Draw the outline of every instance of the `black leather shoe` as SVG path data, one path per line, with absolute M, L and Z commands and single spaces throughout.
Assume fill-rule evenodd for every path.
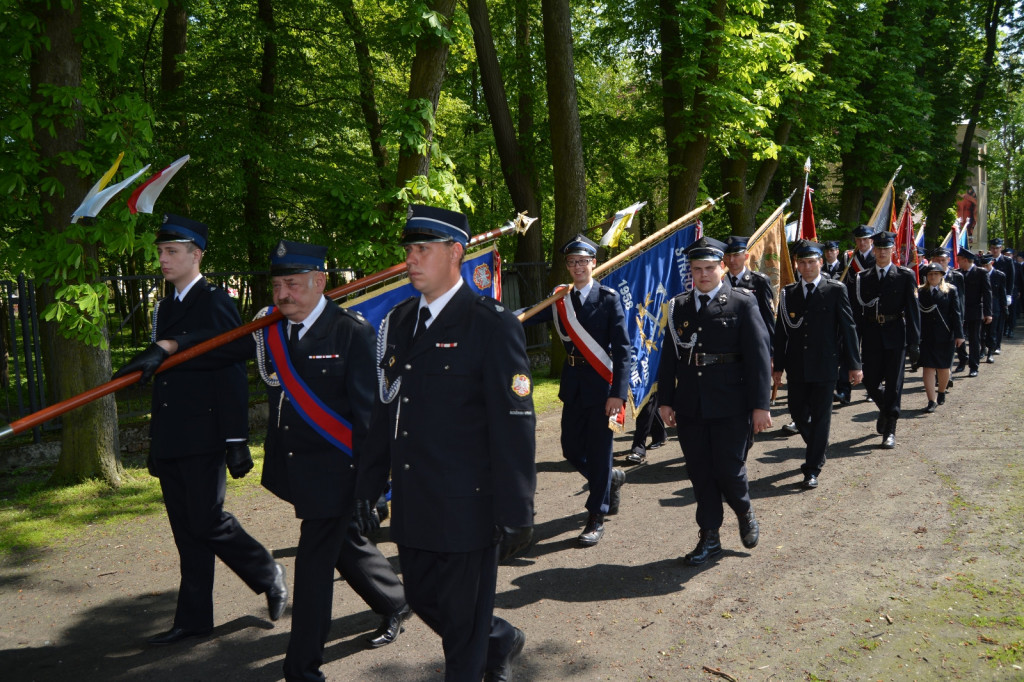
M 753 549 L 758 544 L 759 538 L 759 524 L 755 517 L 753 510 L 751 509 L 739 517 L 739 532 L 742 543 L 746 549 Z
M 283 613 L 287 604 L 288 592 L 286 581 L 286 575 L 284 566 L 279 563 L 275 563 L 275 575 L 273 583 L 266 593 L 269 614 L 272 621 L 277 621 Z
M 626 461 L 632 464 L 637 465 L 645 464 L 647 460 L 644 448 L 640 447 L 635 447 L 626 457 Z
M 966 363 L 960 362 L 953 371 L 953 372 L 958 373 L 963 371 L 966 367 Z
M 884 436 L 881 446 L 882 449 L 895 449 L 895 438 L 894 434 L 889 433 Z
M 511 649 L 504 659 L 497 667 L 485 671 L 484 682 L 507 682 L 512 679 L 511 674 L 512 663 L 517 658 L 524 648 L 525 642 L 525 635 L 522 630 L 514 627 L 513 640 L 513 644 Z
M 578 537 L 578 541 L 582 546 L 587 547 L 597 545 L 604 533 L 603 519 L 603 515 L 591 513 L 588 518 L 587 523 L 583 531 Z
M 887 429 L 887 422 L 886 418 L 884 414 L 880 412 L 877 418 L 876 423 L 876 432 L 880 435 L 884 435 Z
M 994 355 L 1000 355 L 1001 353 L 1001 349 L 996 348 L 993 352 Z
M 936 410 L 938 402 L 934 401 L 929 401 L 923 412 L 930 413 L 934 413 Z
M 952 376 L 951 376 L 947 383 L 947 391 L 951 389 L 953 387 L 954 381 Z
M 625 483 L 626 477 L 625 473 L 622 469 L 616 468 L 612 468 L 609 497 L 609 506 L 608 515 L 614 515 L 618 513 L 621 500 L 621 486 Z
M 843 392 L 837 392 L 835 396 L 841 405 L 846 406 L 851 404 L 851 398 L 849 393 Z
M 175 626 L 168 631 L 149 638 L 146 642 L 151 645 L 169 645 L 189 638 L 198 637 L 202 637 L 210 634 L 211 630 L 189 630 Z
M 818 482 L 816 476 L 812 475 L 806 475 L 801 486 L 805 489 L 813 489 L 818 486 Z
M 799 435 L 799 430 L 794 421 L 789 423 L 781 427 L 781 431 L 788 435 Z
M 978 376 L 978 370 L 971 370 L 968 375 L 969 377 L 973 378 Z
M 393 643 L 404 630 L 403 624 L 412 614 L 411 607 L 407 604 L 403 608 L 389 616 L 384 617 L 376 631 L 368 639 L 369 648 L 379 648 L 387 645 Z
M 995 361 L 992 355 L 991 354 L 986 357 L 985 363 L 986 361 L 986 364 L 993 364 Z
M 661 447 L 665 445 L 668 440 L 664 439 L 659 441 L 651 443 L 646 449 L 656 449 Z
M 682 562 L 691 566 L 698 566 L 707 562 L 708 560 L 721 554 L 723 550 L 720 542 L 719 529 L 701 529 L 699 532 L 699 540 L 694 550 L 682 557 Z
M 939 392 L 937 396 L 937 405 L 943 405 L 945 404 L 945 400 L 946 394 L 942 392 Z M 948 386 L 947 389 L 948 391 Z

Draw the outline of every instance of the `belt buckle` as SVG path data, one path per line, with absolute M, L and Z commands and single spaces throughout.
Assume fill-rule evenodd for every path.
M 881 314 L 876 314 L 876 323 L 880 325 L 884 325 L 886 321 L 886 316 Z
M 703 361 L 705 353 L 701 352 L 694 353 L 694 365 L 698 367 L 702 367 L 706 365 Z

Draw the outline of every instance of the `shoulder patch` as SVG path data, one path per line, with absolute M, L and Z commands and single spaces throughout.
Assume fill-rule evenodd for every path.
M 363 316 L 360 312 L 339 306 L 338 306 L 342 313 L 347 316 L 353 319 L 361 324 L 369 324 L 368 320 Z

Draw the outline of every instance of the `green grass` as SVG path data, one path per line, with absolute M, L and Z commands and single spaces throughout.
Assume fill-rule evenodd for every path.
M 46 471 L 29 477 L 11 493 L 0 499 L 0 557 L 53 546 L 80 533 L 89 526 L 115 524 L 164 512 L 159 482 L 143 468 L 126 467 L 122 486 L 116 491 L 97 479 L 66 487 L 46 487 Z M 239 481 L 228 479 L 228 490 L 258 486 L 262 469 L 263 453 L 262 446 L 251 445 L 255 468 Z

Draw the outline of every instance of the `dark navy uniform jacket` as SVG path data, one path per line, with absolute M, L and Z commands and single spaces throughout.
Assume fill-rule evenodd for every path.
M 852 302 L 862 340 L 876 348 L 880 344 L 883 349 L 896 349 L 920 344 L 920 313 L 917 300 L 917 283 L 913 270 L 891 263 L 884 278 L 879 280 L 877 268 L 873 267 L 859 274 L 854 289 L 854 298 Z M 877 315 L 885 315 L 887 320 L 884 324 L 878 324 Z M 876 299 L 877 305 L 870 305 Z
M 977 321 L 992 315 L 992 293 L 991 282 L 986 271 L 975 265 L 965 273 L 961 271 L 964 277 L 965 284 L 964 321 Z
M 662 352 L 658 375 L 659 402 L 674 409 L 678 420 L 697 417 L 709 419 L 741 415 L 756 409 L 769 410 L 771 387 L 771 359 L 769 354 L 768 335 L 753 294 L 744 288 L 732 289 L 727 277 L 703 316 L 697 314 L 695 303 L 696 290 L 678 295 L 671 302 L 668 323 L 676 331 L 665 338 L 671 339 Z M 739 355 L 739 362 L 698 367 L 693 360 L 697 352 Z M 679 344 L 694 344 L 684 348 Z
M 495 544 L 495 526 L 522 527 L 533 526 L 533 502 L 536 484 L 535 456 L 535 421 L 529 363 L 522 324 L 496 300 L 474 294 L 464 283 L 426 330 L 411 338 L 417 320 L 418 296 L 397 305 L 382 324 L 379 340 L 382 358 L 378 365 L 386 380 L 376 399 L 367 445 L 358 465 L 357 498 L 376 499 L 384 486 L 390 469 L 392 479 L 391 539 L 401 546 L 437 552 L 470 552 Z
M 1001 255 L 993 261 L 993 268 L 1003 273 L 1006 278 L 1004 301 L 1005 303 L 1005 296 L 1011 296 L 1015 295 L 1016 265 L 1013 259 L 1005 255 Z
M 775 329 L 776 352 L 774 358 L 774 371 L 786 371 L 788 380 L 794 382 L 819 382 L 834 383 L 838 378 L 839 353 L 844 353 L 844 368 L 856 370 L 861 368 L 858 339 L 852 311 L 845 286 L 823 274 L 808 303 L 805 293 L 805 283 L 802 279 L 784 287 Z
M 352 510 L 357 461 L 365 442 L 376 389 L 375 354 L 375 334 L 372 326 L 361 316 L 328 302 L 323 312 L 295 344 L 291 359 L 294 369 L 318 399 L 351 424 L 353 458 L 343 452 L 313 429 L 299 414 L 280 386 L 268 386 L 269 418 L 262 483 L 268 490 L 294 505 L 297 518 L 326 518 L 343 516 Z M 269 371 L 269 350 L 265 349 Z
M 598 345 L 605 349 L 611 359 L 613 379 L 611 385 L 585 361 L 563 364 L 560 382 L 559 397 L 566 406 L 581 408 L 603 406 L 610 396 L 626 400 L 628 396 L 629 374 L 631 366 L 631 347 L 626 330 L 625 317 L 618 292 L 595 281 L 590 290 L 586 299 L 581 301 L 582 310 L 577 316 L 580 323 L 590 334 Z M 552 321 L 556 314 L 554 304 L 544 309 L 523 324 L 529 325 Z M 580 355 L 573 343 L 562 339 L 568 355 Z M 572 305 L 569 293 L 565 300 L 566 305 Z
M 230 438 L 246 439 L 248 435 L 248 386 L 244 362 L 237 359 L 237 343 L 229 349 L 222 349 L 202 355 L 155 375 L 152 396 L 152 417 L 150 425 L 151 453 L 156 460 L 208 454 L 224 455 L 226 440 Z M 190 337 L 200 335 L 205 338 L 241 326 L 241 319 L 233 301 L 225 291 L 200 278 L 180 303 L 172 296 L 162 299 L 156 312 L 155 340 L 174 339 L 184 348 L 188 346 Z
M 1008 309 L 1006 298 L 1008 294 L 1007 281 L 1006 275 L 994 267 L 988 274 L 991 285 L 992 299 L 992 308 L 995 315 L 1005 317 Z
M 747 289 L 754 293 L 761 317 L 764 322 L 769 337 L 770 349 L 774 348 L 775 313 L 774 308 L 774 295 L 770 278 L 763 273 L 746 269 L 738 279 L 735 286 Z M 732 275 L 727 273 L 725 278 L 732 282 Z

